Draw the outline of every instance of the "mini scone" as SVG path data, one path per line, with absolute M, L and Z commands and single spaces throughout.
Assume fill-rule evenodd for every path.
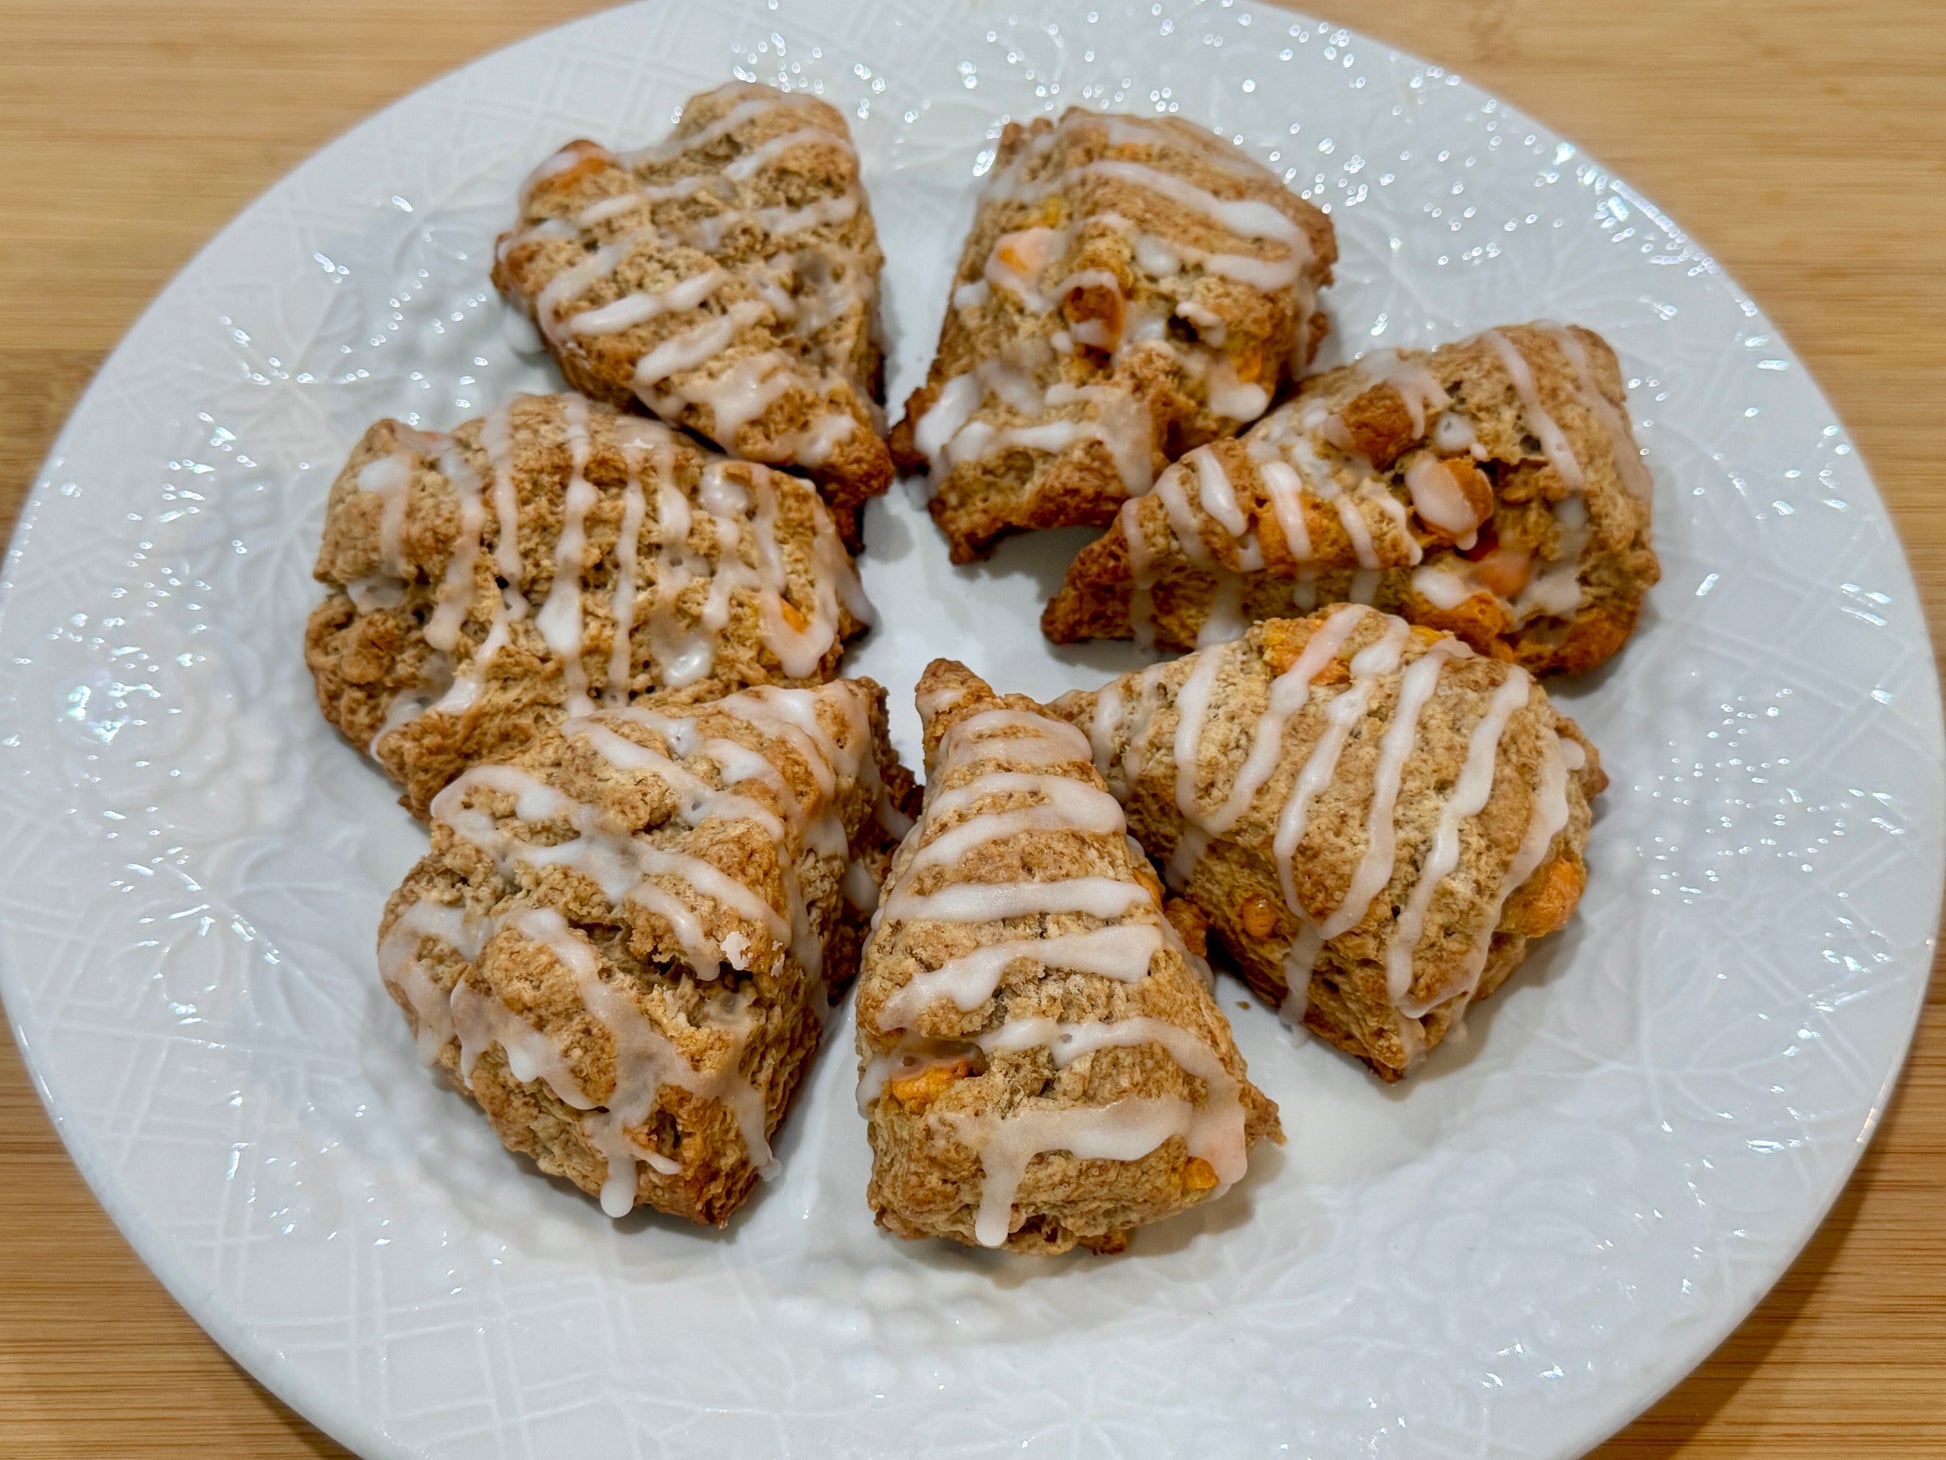
M 479 1104 L 506 1146 L 596 1196 L 612 1217 L 642 1204 L 699 1222 L 723 1225 L 772 1163 L 769 1144 L 819 1038 L 828 995 L 854 974 L 860 944 L 912 787 L 885 741 L 882 689 L 866 680 L 839 680 L 813 690 L 762 688 L 688 707 L 652 702 L 566 721 L 508 759 L 471 768 L 434 800 L 431 849 L 389 900 L 380 930 L 379 963 L 386 987 L 410 1020 L 422 1057 Z
M 897 852 L 863 957 L 857 1002 L 861 1105 L 875 1158 L 868 1196 L 880 1224 L 901 1237 L 935 1236 L 1027 1253 L 1122 1249 L 1130 1229 L 1217 1197 L 1245 1172 L 1249 1142 L 1266 1135 L 1281 1140 L 1274 1104 L 1251 1085 L 1201 964 L 1163 912 L 1160 886 L 1094 768 L 1086 738 L 1022 695 L 999 696 L 963 666 L 943 660 L 930 665 L 918 688 L 928 773 L 923 815 Z
M 927 383 L 912 394 L 891 440 L 902 468 L 931 468 L 931 510 L 959 563 L 979 557 L 1008 529 L 1107 524 L 1126 497 L 1146 492 L 1164 461 L 1261 416 L 1282 384 L 1307 364 L 1325 330 L 1316 292 L 1330 279 L 1337 248 L 1330 219 L 1227 141 L 1178 118 L 1104 115 L 1073 107 L 1059 119 L 1007 125 L 964 250 Z
M 1132 637 L 1177 651 L 1234 637 L 1252 620 L 1304 612 L 1331 602 L 1361 601 L 1460 636 L 1481 652 L 1544 674 L 1590 670 L 1621 648 L 1660 569 L 1650 545 L 1651 482 L 1629 426 L 1621 375 L 1612 349 L 1590 330 L 1545 324 L 1504 326 L 1430 351 L 1381 352 L 1315 377 L 1241 439 L 1206 445 L 1168 468 L 1148 495 L 1125 505 L 1114 528 L 1079 554 L 1042 620 L 1053 641 Z
M 817 480 L 854 545 L 856 509 L 890 483 L 893 464 L 877 423 L 882 364 L 874 317 L 882 257 L 845 120 L 835 108 L 805 93 L 736 82 L 690 98 L 674 133 L 662 143 L 619 155 L 591 141 L 574 141 L 538 168 L 523 188 L 519 223 L 497 242 L 493 282 L 531 316 L 571 385 L 591 396 L 622 406 L 632 400 L 750 460 L 801 468 Z
M 449 433 L 426 433 L 388 419 L 371 427 L 332 486 L 316 574 L 331 590 L 309 621 L 305 649 L 323 715 L 403 787 L 403 802 L 422 819 L 436 793 L 470 763 L 518 747 L 560 719 L 655 692 L 702 700 L 754 683 L 815 684 L 834 676 L 845 639 L 864 631 L 871 614 L 831 515 L 810 484 L 790 474 L 717 456 L 666 425 L 567 395 L 522 397 Z
M 1390 1082 L 1451 1031 L 1470 1003 L 1491 993 L 1524 957 L 1529 941 L 1563 927 L 1583 891 L 1591 800 L 1607 783 L 1593 749 L 1523 668 L 1476 654 L 1461 640 L 1355 604 L 1300 619 L 1259 622 L 1242 638 L 1125 676 L 1096 692 L 1066 694 L 1050 708 L 1088 732 L 1096 760 L 1141 844 L 1164 864 L 1167 883 L 1203 911 L 1221 944 L 1259 993 Z

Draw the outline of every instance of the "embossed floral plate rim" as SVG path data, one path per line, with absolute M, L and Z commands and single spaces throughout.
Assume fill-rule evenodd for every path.
M 1808 1238 L 1851 1171 L 1899 1067 L 1929 970 L 1942 863 L 1939 692 L 1914 589 L 1883 508 L 1829 408 L 1755 306 L 1663 216 L 1555 136 L 1433 66 L 1300 16 L 1241 4 L 930 7 L 755 0 L 610 12 L 521 43 L 412 95 L 297 168 L 218 236 L 144 314 L 74 413 L 23 516 L 0 588 L 1 722 L 0 991 L 41 1094 L 90 1185 L 170 1291 L 240 1362 L 324 1428 L 370 1453 L 890 1453 L 937 1411 L 956 1416 L 939 1453 L 1293 1449 L 1312 1453 L 1559 1455 L 1593 1444 L 1682 1375 L 1742 1317 Z M 826 93 L 852 112 L 886 244 L 895 402 L 923 365 L 993 119 L 1081 101 L 1212 121 L 1333 205 L 1342 240 L 1334 342 L 1420 343 L 1545 310 L 1598 326 L 1619 346 L 1657 486 L 1665 580 L 1621 662 L 1563 693 L 1616 776 L 1590 846 L 1596 877 L 1577 920 L 1405 1091 L 1384 1092 L 1325 1049 L 1290 1046 L 1261 1010 L 1235 1020 L 1254 1074 L 1282 1103 L 1294 1140 L 1221 1205 L 1142 1235 L 1131 1258 L 1043 1269 L 891 1242 L 864 1223 L 862 1150 L 842 1047 L 824 1055 L 781 1143 L 786 1172 L 721 1240 L 638 1219 L 619 1228 L 504 1158 L 478 1121 L 422 1077 L 371 972 L 367 923 L 417 836 L 370 773 L 317 722 L 295 650 L 323 486 L 359 426 L 385 412 L 447 425 L 551 376 L 502 340 L 481 257 L 518 175 L 571 131 L 644 138 L 728 68 Z M 1046 696 L 1131 661 L 1123 650 L 1044 651 L 1033 618 L 1068 540 L 1010 543 L 987 569 L 952 570 L 909 487 L 872 512 L 864 574 L 889 623 L 849 662 L 891 686 L 899 742 L 914 748 L 908 688 L 930 652 L 956 653 L 1011 687 Z M 760 1385 L 696 1361 L 721 1350 L 749 1360 Z

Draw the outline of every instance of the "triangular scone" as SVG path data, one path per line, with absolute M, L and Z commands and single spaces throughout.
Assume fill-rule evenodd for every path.
M 1493 991 L 1525 954 L 1527 941 L 1562 927 L 1582 894 L 1591 799 L 1607 783 L 1593 750 L 1522 668 L 1475 654 L 1461 641 L 1356 604 L 1301 619 L 1263 621 L 1241 639 L 1123 677 L 1097 692 L 1064 695 L 1051 708 L 1088 732 L 1099 765 L 1140 843 L 1165 866 L 1167 883 L 1201 909 L 1252 986 L 1327 1039 L 1394 1081 L 1452 1029 L 1469 1003 Z
M 1620 372 L 1612 349 L 1590 330 L 1539 324 L 1503 327 L 1430 351 L 1381 352 L 1305 381 L 1297 394 L 1238 441 L 1213 442 L 1170 466 L 1147 496 L 1125 505 L 1114 528 L 1079 554 L 1042 620 L 1053 641 L 1133 637 L 1176 650 L 1233 638 L 1252 620 L 1305 612 L 1331 602 L 1360 601 L 1457 634 L 1479 651 L 1544 674 L 1592 668 L 1621 648 L 1660 569 L 1650 545 L 1651 484 L 1629 426 Z
M 933 515 L 950 541 L 953 561 L 971 561 L 1008 529 L 1107 524 L 1124 498 L 1145 492 L 1164 461 L 1261 416 L 1282 383 L 1306 365 L 1325 329 L 1315 295 L 1330 278 L 1337 247 L 1330 219 L 1227 141 L 1176 118 L 1112 116 L 1074 108 L 1059 119 L 1007 125 L 964 250 L 927 383 L 910 397 L 892 445 L 905 468 L 931 467 Z
M 522 192 L 520 224 L 498 240 L 493 277 L 498 288 L 528 311 L 571 385 L 620 406 L 634 399 L 747 459 L 802 469 L 816 479 L 854 544 L 856 508 L 889 485 L 893 465 L 876 425 L 882 366 L 874 319 L 882 256 L 845 120 L 837 110 L 809 94 L 735 82 L 690 99 L 675 133 L 662 143 L 619 155 L 589 141 L 574 141 L 535 171 Z
M 924 816 L 897 852 L 863 958 L 858 997 L 861 1102 L 875 1159 L 868 1196 L 881 1224 L 902 1237 L 936 1236 L 1028 1253 L 1121 1249 L 1132 1227 L 1169 1216 L 1219 1195 L 1244 1173 L 1248 1143 L 1265 1134 L 1281 1140 L 1274 1104 L 1251 1085 L 1201 964 L 1163 913 L 1160 886 L 1094 768 L 1085 738 L 1022 695 L 999 696 L 960 664 L 932 663 L 917 688 L 928 772 Z
M 870 911 L 913 785 L 885 741 L 882 689 L 868 680 L 839 681 L 811 690 L 764 688 L 689 707 L 653 702 L 567 721 L 507 759 L 471 768 L 434 800 L 431 850 L 387 903 L 378 954 L 385 986 L 409 1017 L 423 1057 L 480 1104 L 505 1145 L 598 1197 L 613 1217 L 640 1205 L 721 1226 L 772 1163 L 769 1144 L 819 1038 L 828 996 L 853 974 Z
M 666 425 L 566 395 L 522 397 L 449 433 L 426 433 L 386 419 L 369 430 L 332 486 L 316 575 L 332 591 L 311 615 L 305 649 L 323 715 L 404 789 L 403 803 L 423 819 L 433 796 L 468 764 L 518 747 L 561 718 L 657 692 L 702 700 L 754 683 L 815 684 L 834 676 L 845 639 L 864 630 L 870 611 L 830 513 L 809 483 L 787 473 L 718 456 Z

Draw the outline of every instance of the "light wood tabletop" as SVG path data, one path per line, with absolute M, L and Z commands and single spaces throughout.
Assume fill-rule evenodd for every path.
M 1382 6 L 1316 0 L 1304 7 L 1450 66 L 1570 137 L 1668 211 L 1765 307 L 1809 366 L 1855 437 L 1902 531 L 1937 644 L 1946 625 L 1946 458 L 1936 426 L 1946 394 L 1946 29 L 1937 0 L 1881 0 L 1848 8 L 1797 0 L 1399 0 Z M 0 264 L 0 541 L 66 414 L 133 318 L 206 239 L 281 174 L 370 112 L 449 69 L 545 26 L 600 7 L 568 0 L 342 0 L 326 5 L 211 0 L 0 0 L 0 153 L 10 205 Z M 1691 1376 L 1598 1454 L 1611 1457 L 1946 1454 L 1946 1019 L 1935 987 L 1901 1088 L 1852 1182 L 1798 1262 L 1744 1325 Z M 343 1454 L 255 1384 L 169 1299 L 98 1208 L 54 1134 L 10 1041 L 0 1044 L 0 1452 L 10 1456 Z

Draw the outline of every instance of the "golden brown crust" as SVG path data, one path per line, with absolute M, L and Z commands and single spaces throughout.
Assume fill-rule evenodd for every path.
M 1263 997 L 1284 1005 L 1299 966 L 1309 975 L 1290 1011 L 1389 1080 L 1400 1076 L 1519 961 L 1527 941 L 1561 927 L 1583 888 L 1591 800 L 1606 783 L 1593 750 L 1522 670 L 1473 653 L 1449 637 L 1355 605 L 1308 617 L 1255 624 L 1243 638 L 1125 677 L 1099 692 L 1067 694 L 1051 708 L 1090 733 L 1096 756 L 1140 843 L 1165 866 L 1170 886 L 1202 910 L 1216 938 Z M 1179 742 L 1195 745 L 1195 764 L 1185 769 L 1176 758 Z
M 1205 630 L 1226 635 L 1247 622 L 1353 598 L 1459 636 L 1479 651 L 1543 674 L 1589 670 L 1619 650 L 1660 570 L 1649 541 L 1649 485 L 1628 422 L 1619 368 L 1609 346 L 1590 330 L 1513 325 L 1428 352 L 1405 351 L 1317 375 L 1239 442 L 1217 442 L 1171 468 L 1149 495 L 1124 507 L 1115 527 L 1080 552 L 1042 619 L 1052 641 L 1151 635 L 1157 645 L 1179 651 L 1194 647 Z M 1204 490 L 1205 473 L 1234 494 L 1234 506 Z M 1532 405 L 1507 362 L 1510 354 L 1531 381 Z
M 1172 456 L 1252 420 L 1314 351 L 1325 325 L 1314 303 L 1337 255 L 1330 219 L 1227 143 L 1180 119 L 1106 116 L 1075 108 L 1059 119 L 1008 125 L 963 252 L 933 365 L 891 438 L 895 457 L 905 470 L 932 469 L 932 510 L 958 563 L 984 556 L 995 536 L 1012 529 L 1102 524 Z
M 856 511 L 892 479 L 892 460 L 876 423 L 883 364 L 874 321 L 881 254 L 845 120 L 837 110 L 809 95 L 734 82 L 691 98 L 671 139 L 622 157 L 586 140 L 572 142 L 528 180 L 519 223 L 497 244 L 493 282 L 534 320 L 567 379 L 578 391 L 621 407 L 636 402 L 748 459 L 799 468 L 818 481 L 848 542 L 856 547 Z
M 962 666 L 942 659 L 931 666 L 918 686 L 929 766 L 927 813 L 897 853 L 864 957 L 858 993 L 859 1050 L 874 1167 L 868 1196 L 881 1224 L 903 1237 L 938 1236 L 1033 1253 L 1121 1249 L 1131 1228 L 1208 1200 L 1239 1174 L 1245 1145 L 1263 1135 L 1281 1140 L 1274 1105 L 1250 1084 L 1221 1012 L 1161 906 L 1160 884 L 1130 842 L 1079 737 L 1024 696 L 999 696 Z M 1115 1159 L 1077 1156 L 1067 1141 L 1096 1138 L 1147 1103 L 1184 1101 L 1231 1136 L 1206 1159 L 1203 1126 L 1173 1127 Z M 1068 966 L 1076 940 L 1093 936 L 1140 950 L 1113 976 Z M 1002 1151 L 1033 1122 L 1053 1122 L 1052 1132 L 1034 1141 L 1009 1202 Z M 1079 909 L 1080 880 L 1115 906 L 1104 912 Z M 935 898 L 974 897 L 981 908 L 954 914 Z M 1005 911 L 1014 896 L 1038 902 L 1039 912 Z M 981 953 L 1000 944 L 1024 944 L 1018 954 Z M 1057 1062 L 1056 1050 L 1083 1046 L 1086 1052 Z M 983 956 L 993 961 L 969 978 L 964 970 Z
M 652 701 L 546 733 L 511 758 L 464 775 L 436 803 L 431 849 L 389 901 L 380 932 L 380 969 L 427 1056 L 480 1105 L 506 1146 L 596 1195 L 615 1216 L 637 1204 L 721 1226 L 749 1193 L 820 1034 L 826 991 L 841 988 L 854 971 L 869 911 L 856 878 L 875 888 L 893 848 L 890 805 L 912 787 L 885 740 L 882 689 L 860 679 L 806 691 L 764 689 L 696 706 Z
M 387 419 L 368 430 L 331 489 L 316 575 L 330 590 L 307 627 L 306 652 L 322 713 L 356 745 L 370 749 L 420 818 L 441 787 L 470 763 L 519 747 L 572 711 L 658 692 L 705 700 L 754 683 L 819 683 L 835 674 L 845 639 L 864 631 L 867 609 L 829 513 L 809 485 L 788 474 L 715 456 L 660 423 L 620 415 L 576 396 L 518 397 L 499 411 L 444 434 L 423 433 Z M 578 581 L 558 574 L 564 531 Z M 726 618 L 718 632 L 706 627 L 714 591 Z M 617 623 L 629 619 L 624 656 L 615 656 Z

